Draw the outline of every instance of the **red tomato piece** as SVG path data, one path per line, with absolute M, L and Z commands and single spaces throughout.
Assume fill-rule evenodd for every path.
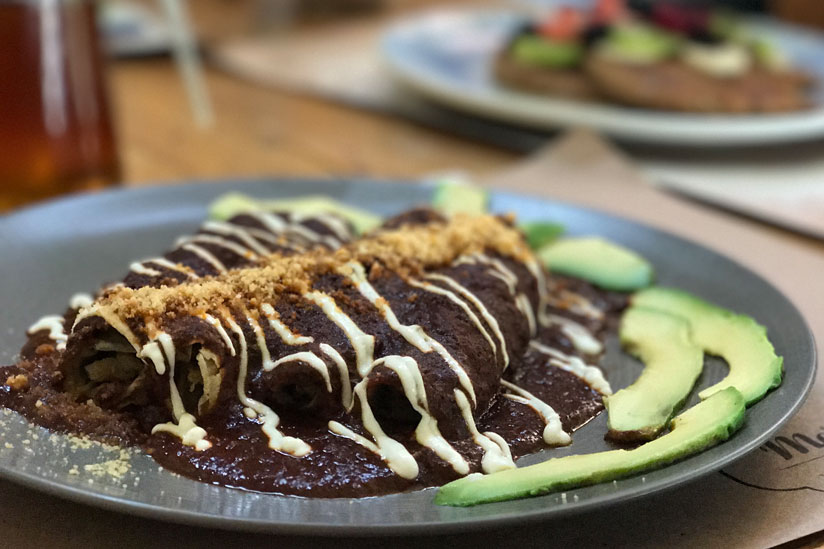
M 539 34 L 553 40 L 562 41 L 569 41 L 577 39 L 580 35 L 584 28 L 586 23 L 583 13 L 573 7 L 565 6 L 556 11 L 553 15 L 539 26 L 538 30 Z
M 602 24 L 608 24 L 624 17 L 626 12 L 626 8 L 624 0 L 598 0 L 595 5 L 592 12 L 592 18 L 595 23 Z

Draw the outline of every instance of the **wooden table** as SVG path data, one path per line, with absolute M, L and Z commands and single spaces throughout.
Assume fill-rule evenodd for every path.
M 167 180 L 270 175 L 412 177 L 459 168 L 474 176 L 489 174 L 513 162 L 518 156 L 501 150 L 464 141 L 392 118 L 258 87 L 211 70 L 205 72 L 216 113 L 216 124 L 210 129 L 198 129 L 190 112 L 182 84 L 173 64 L 164 58 L 136 61 L 118 61 L 112 67 L 113 92 L 125 181 L 131 185 Z

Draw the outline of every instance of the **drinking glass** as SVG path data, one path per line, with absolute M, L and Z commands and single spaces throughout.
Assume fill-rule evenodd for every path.
M 31 201 L 73 191 L 99 188 L 116 182 L 119 177 L 119 164 L 108 99 L 101 46 L 95 20 L 96 2 L 77 0 L 0 0 L 0 211 Z

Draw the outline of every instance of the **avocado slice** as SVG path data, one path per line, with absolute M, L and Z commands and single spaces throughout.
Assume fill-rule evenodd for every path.
M 452 181 L 443 181 L 438 183 L 433 194 L 432 203 L 433 208 L 448 216 L 461 213 L 478 215 L 488 213 L 489 192 L 485 189 L 474 185 Z
M 562 239 L 543 247 L 537 251 L 537 255 L 552 272 L 582 278 L 604 289 L 619 291 L 630 291 L 648 286 L 653 282 L 654 272 L 652 265 L 638 254 L 628 249 L 598 237 L 572 237 Z
M 769 40 L 761 38 L 762 39 L 754 39 L 751 44 L 752 53 L 759 64 L 769 70 L 780 71 L 790 69 L 792 65 L 785 52 L 774 43 Z
M 514 60 L 521 64 L 556 69 L 567 69 L 577 67 L 581 62 L 586 51 L 582 44 L 572 41 L 559 41 L 532 34 L 526 34 L 517 38 L 511 45 L 511 54 Z
M 671 57 L 675 54 L 679 46 L 679 39 L 673 34 L 643 23 L 634 22 L 626 24 L 622 24 L 611 27 L 608 33 L 598 46 L 600 52 L 618 61 L 633 64 L 647 65 L 656 63 Z
M 684 291 L 670 288 L 654 287 L 636 293 L 632 298 L 632 305 L 656 309 L 681 316 L 690 323 L 693 340 L 707 353 L 723 358 L 729 364 L 729 374 L 720 382 L 702 391 L 699 396 L 703 399 L 727 387 L 733 386 L 741 392 L 748 406 L 758 401 L 770 390 L 781 384 L 784 358 L 776 355 L 774 348 L 767 337 L 766 329 L 749 316 L 741 315 L 706 302 Z
M 638 379 L 628 387 L 604 398 L 604 403 L 608 411 L 608 438 L 621 441 L 651 440 L 663 430 L 677 409 L 683 405 L 703 368 L 703 350 L 691 339 L 689 323 L 682 318 L 657 310 L 634 306 L 626 310 L 622 317 L 619 334 L 621 342 L 626 350 L 644 362 L 645 367 Z
M 745 412 L 744 398 L 735 388 L 729 387 L 718 392 L 675 418 L 671 423 L 671 432 L 632 450 L 617 450 L 556 458 L 531 466 L 497 472 L 490 475 L 471 475 L 449 483 L 441 488 L 434 499 L 438 505 L 465 506 L 532 496 L 614 480 L 655 469 L 704 450 L 729 438 L 743 423 Z
M 451 215 L 462 213 L 480 215 L 488 212 L 490 194 L 486 189 L 467 183 L 450 180 L 444 180 L 436 185 L 432 200 L 432 207 L 444 214 Z M 553 241 L 566 230 L 562 224 L 551 222 L 537 221 L 524 223 L 519 226 L 531 248 L 536 249 Z
M 219 197 L 210 205 L 209 212 L 210 217 L 220 220 L 225 220 L 244 211 L 270 211 L 293 212 L 312 214 L 326 212 L 336 214 L 352 223 L 358 234 L 362 234 L 378 226 L 382 221 L 381 217 L 367 211 L 347 205 L 325 196 L 317 195 L 310 195 L 294 198 L 268 200 L 258 199 L 239 193 L 228 193 Z
M 559 223 L 547 222 L 527 222 L 519 225 L 519 229 L 523 232 L 529 246 L 534 250 L 541 248 L 554 241 L 565 231 L 565 227 Z

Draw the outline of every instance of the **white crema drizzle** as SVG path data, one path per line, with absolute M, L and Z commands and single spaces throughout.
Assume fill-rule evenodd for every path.
M 321 351 L 333 361 L 338 369 L 341 385 L 341 397 L 344 408 L 348 411 L 352 408 L 354 401 L 350 380 L 348 367 L 345 361 L 338 351 L 326 343 L 321 343 L 319 347 Z
M 107 310 L 101 311 L 96 302 L 84 307 L 79 310 L 72 327 L 72 332 L 81 321 L 89 317 L 98 316 L 104 319 L 109 326 L 119 333 L 126 339 L 136 352 L 140 351 L 142 347 L 138 339 L 129 327 L 126 322 L 117 315 Z
M 475 423 L 470 404 L 462 392 L 455 388 L 454 393 L 455 399 L 467 427 L 475 443 L 484 450 L 481 465 L 482 470 L 488 474 L 503 470 L 515 468 L 516 466 L 512 458 L 509 447 L 503 438 L 493 432 L 480 433 Z
M 156 270 L 146 266 L 141 262 L 134 262 L 130 264 L 129 270 L 133 273 L 150 277 L 156 277 L 162 275 L 161 271 Z
M 599 309 L 587 298 L 575 292 L 566 289 L 562 289 L 557 292 L 557 296 L 548 297 L 547 302 L 553 306 L 589 318 L 597 320 L 603 319 L 604 313 Z M 547 318 L 546 323 L 550 322 Z
M 457 305 L 465 312 L 468 317 L 487 341 L 492 349 L 497 358 L 498 349 L 491 336 L 481 321 L 472 309 L 461 299 L 454 293 L 439 286 L 425 282 L 417 281 L 410 279 L 405 282 L 411 286 L 433 293 L 444 296 Z
M 436 419 L 430 414 L 423 378 L 417 363 L 413 358 L 406 356 L 391 355 L 376 360 L 374 366 L 382 365 L 394 371 L 400 380 L 406 397 L 413 409 L 421 415 L 421 419 L 415 431 L 416 439 L 420 444 L 431 449 L 439 457 L 451 465 L 457 473 L 464 475 L 469 472 L 469 466 L 465 459 L 449 444 L 439 431 Z
M 215 269 L 219 273 L 224 273 L 228 270 L 224 264 L 213 254 L 201 246 L 191 243 L 186 243 L 179 246 L 180 249 L 187 251 L 199 257 Z
M 304 298 L 319 306 L 327 317 L 341 329 L 349 340 L 356 354 L 356 367 L 360 377 L 365 377 L 372 368 L 374 353 L 374 336 L 365 333 L 340 309 L 331 297 L 321 292 L 315 291 L 303 295 Z
M 30 335 L 42 330 L 49 330 L 49 339 L 56 342 L 55 348 L 59 350 L 65 349 L 68 336 L 64 329 L 64 318 L 59 315 L 48 315 L 41 318 L 29 327 L 27 331 Z
M 603 344 L 584 326 L 570 319 L 561 316 L 549 314 L 547 317 L 551 325 L 556 325 L 560 327 L 561 331 L 572 343 L 575 348 L 582 353 L 591 354 L 599 354 L 603 349 Z
M 83 307 L 87 307 L 93 303 L 94 299 L 90 294 L 86 293 L 77 293 L 72 295 L 69 302 L 69 307 L 73 309 L 79 309 Z
M 269 440 L 269 448 L 299 457 L 311 453 L 311 447 L 305 442 L 299 439 L 285 435 L 277 429 L 281 418 L 270 408 L 264 404 L 249 397 L 246 393 L 245 386 L 248 367 L 248 347 L 244 332 L 230 315 L 225 320 L 233 332 L 237 335 L 240 345 L 237 384 L 237 396 L 244 408 L 244 413 L 251 419 L 257 418 L 261 423 L 261 429 Z
M 476 253 L 469 256 L 462 256 L 455 261 L 452 265 L 469 264 L 476 264 L 480 263 L 490 266 L 492 269 L 488 272 L 492 275 L 502 280 L 507 286 L 511 295 L 515 295 L 517 290 L 518 278 L 510 269 L 499 260 L 480 253 Z
M 430 448 L 440 457 L 446 461 L 460 474 L 467 474 L 469 470 L 466 461 L 445 439 L 437 429 L 437 422 L 429 412 L 422 376 L 417 362 L 411 357 L 391 356 L 375 360 L 372 366 L 383 364 L 395 371 L 401 381 L 406 398 L 422 418 L 415 432 L 418 442 Z M 337 422 L 330 422 L 329 427 L 332 432 L 345 436 L 375 452 L 398 474 L 406 478 L 414 478 L 417 474 L 417 466 L 413 468 L 409 463 L 408 451 L 383 432 L 366 400 L 366 390 L 367 380 L 363 380 L 355 388 L 355 393 L 360 401 L 364 426 L 374 440 L 359 435 Z M 480 433 L 474 421 L 471 405 L 464 390 L 454 389 L 455 399 L 475 443 L 484 450 L 481 467 L 487 473 L 515 467 L 509 448 L 504 439 L 495 433 Z M 360 293 L 379 309 L 388 324 L 411 344 L 423 352 L 433 351 L 432 340 L 419 325 L 409 326 L 400 323 L 386 300 L 382 298 L 368 281 L 363 265 L 350 263 L 348 276 L 354 282 Z M 552 410 L 543 402 L 534 405 L 546 420 L 545 439 L 552 444 L 565 443 L 557 433 L 559 422 L 553 421 Z M 465 302 L 447 290 L 435 286 L 443 296 L 448 291 L 473 317 L 480 330 L 483 326 Z M 492 316 L 475 296 L 467 297 L 468 291 L 464 289 L 463 298 L 473 302 L 477 309 Z M 511 285 L 514 274 L 507 270 L 501 277 L 514 294 L 515 289 Z M 429 290 L 433 285 L 412 282 L 413 286 Z M 497 322 L 493 323 L 487 320 L 491 327 L 497 328 Z M 506 352 L 503 340 L 502 351 Z M 502 340 L 502 335 L 498 330 L 498 336 Z M 496 348 L 489 338 L 494 351 Z
M 339 240 L 344 241 L 350 240 L 353 236 L 345 220 L 338 216 L 325 214 L 311 213 L 292 212 L 291 217 L 292 221 L 296 223 L 301 223 L 310 220 L 315 221 L 323 225 L 336 235 Z
M 510 293 L 515 299 L 516 306 L 526 319 L 529 327 L 530 336 L 534 337 L 537 331 L 536 318 L 536 312 L 533 308 L 527 296 L 523 293 L 517 293 L 517 287 L 519 280 L 516 274 L 500 260 L 480 253 L 476 253 L 469 256 L 463 256 L 452 264 L 484 264 L 490 266 L 486 273 L 501 280 L 507 287 Z
M 128 326 L 119 316 L 106 312 L 101 312 L 95 303 L 80 310 L 76 318 L 73 328 L 83 319 L 94 316 L 101 316 L 110 326 L 124 337 L 135 349 L 137 357 L 151 362 L 159 376 L 166 374 L 168 362 L 169 389 L 173 415 L 175 421 L 156 425 L 152 428 L 152 433 L 164 431 L 180 438 L 183 444 L 191 446 L 200 451 L 211 447 L 211 443 L 205 439 L 207 432 L 196 424 L 195 417 L 186 412 L 176 384 L 174 372 L 176 352 L 173 340 L 169 334 L 161 332 L 145 345 L 141 345 L 135 335 Z
M 560 368 L 570 372 L 582 379 L 594 389 L 604 395 L 611 395 L 612 391 L 609 383 L 604 376 L 602 371 L 597 367 L 588 365 L 579 357 L 568 355 L 556 349 L 533 340 L 530 344 L 532 348 L 550 357 L 549 363 Z
M 258 259 L 258 254 L 253 250 L 228 239 L 219 236 L 208 234 L 194 234 L 196 235 L 186 236 L 178 240 L 176 245 L 181 246 L 187 244 L 209 244 L 226 249 L 238 256 L 250 260 Z
M 181 273 L 192 279 L 196 279 L 199 278 L 190 268 L 178 263 L 175 263 L 163 257 L 155 257 L 144 261 L 141 263 L 152 263 L 170 270 L 172 271 Z
M 269 364 L 268 366 L 264 364 L 263 370 L 270 371 L 282 364 L 290 362 L 303 362 L 320 373 L 325 383 L 327 392 L 332 392 L 332 387 L 328 367 L 323 359 L 319 358 L 315 353 L 308 351 L 304 351 L 285 356 Z
M 293 346 L 307 344 L 314 341 L 313 337 L 298 335 L 291 331 L 280 319 L 278 314 L 270 304 L 263 304 L 260 308 L 273 330 L 277 333 L 284 343 Z
M 247 316 L 246 320 L 249 325 L 254 331 L 258 348 L 261 355 L 261 365 L 264 370 L 269 371 L 275 367 L 276 363 L 272 361 L 263 330 L 258 322 L 250 316 Z
M 213 327 L 218 333 L 230 353 L 230 356 L 236 356 L 236 351 L 231 339 L 220 321 L 216 318 L 208 314 L 204 314 L 201 318 Z
M 537 320 L 542 326 L 547 324 L 546 316 L 547 312 L 547 307 L 549 300 L 547 285 L 546 272 L 534 257 L 528 257 L 522 261 L 523 265 L 528 269 L 536 281 L 539 300 L 537 310 Z
M 526 390 L 512 383 L 505 380 L 501 380 L 501 384 L 514 394 L 505 394 L 504 396 L 528 406 L 534 410 L 541 416 L 545 423 L 545 427 L 543 433 L 543 438 L 546 444 L 551 445 L 568 445 L 572 440 L 569 434 L 564 431 L 561 422 L 560 417 L 552 407 Z
M 448 443 L 438 429 L 437 422 L 429 411 L 423 379 L 417 362 L 409 356 L 390 355 L 376 360 L 373 366 L 383 365 L 397 374 L 407 399 L 413 408 L 422 417 L 415 431 L 416 439 L 420 444 L 429 448 L 439 457 L 451 465 L 454 470 L 460 474 L 468 474 L 469 466 L 465 459 Z M 367 397 L 366 388 L 369 379 L 364 379 L 355 386 L 355 393 L 360 403 L 363 425 L 367 432 L 373 437 L 374 443 L 363 437 L 358 436 L 345 426 L 333 421 L 328 424 L 332 432 L 351 439 L 377 453 L 395 473 L 404 478 L 411 479 L 417 477 L 419 470 L 417 462 L 411 454 L 402 444 L 385 434 L 373 413 Z
M 406 479 L 415 479 L 420 471 L 417 462 L 408 450 L 399 442 L 393 439 L 383 431 L 373 413 L 367 397 L 366 390 L 367 380 L 363 379 L 354 386 L 354 395 L 360 401 L 361 416 L 364 427 L 373 438 L 374 442 L 363 436 L 356 433 L 344 425 L 336 421 L 331 421 L 327 424 L 331 432 L 350 439 L 380 456 L 393 472 Z
M 467 289 L 452 278 L 441 274 L 434 273 L 426 275 L 428 279 L 442 282 L 451 288 L 475 306 L 498 339 L 504 359 L 504 368 L 508 367 L 510 360 L 506 345 L 505 339 L 494 316 L 488 310 L 484 304 L 473 294 Z
M 211 443 L 205 438 L 207 433 L 203 428 L 198 426 L 193 415 L 186 412 L 175 381 L 175 356 L 176 352 L 173 340 L 170 335 L 161 331 L 154 339 L 142 347 L 137 356 L 151 361 L 159 375 L 163 375 L 166 371 L 166 366 L 168 362 L 168 371 L 170 398 L 175 422 L 169 422 L 155 425 L 152 429 L 152 434 L 159 432 L 167 432 L 181 439 L 183 444 L 194 448 L 200 452 L 211 447 Z
M 333 236 L 320 234 L 299 222 L 312 218 L 312 219 L 317 219 L 307 213 L 305 217 L 293 214 L 292 218 L 295 222 L 288 225 L 287 231 L 297 235 L 307 240 L 315 242 L 322 242 L 331 248 L 335 249 L 341 246 L 342 242 Z M 328 227 L 325 223 L 324 225 Z
M 176 242 L 178 246 L 197 255 L 221 272 L 226 270 L 225 265 L 212 254 L 197 244 L 198 242 L 212 244 L 228 249 L 237 255 L 249 259 L 269 254 L 270 250 L 259 242 L 264 241 L 270 244 L 297 250 L 301 248 L 279 239 L 279 235 L 286 230 L 291 230 L 295 228 L 287 223 L 272 226 L 273 233 L 251 227 L 247 227 L 226 222 L 216 221 L 206 221 L 201 228 L 211 234 L 199 234 L 183 237 Z M 199 278 L 190 269 L 182 265 L 174 263 L 162 257 L 157 257 L 130 264 L 130 270 L 135 273 L 155 277 L 163 273 L 145 264 L 151 263 L 173 271 L 180 272 L 191 278 Z M 220 236 L 234 237 L 241 241 L 243 246 Z
M 247 212 L 247 214 L 257 220 L 273 233 L 280 234 L 285 234 L 290 233 L 298 236 L 309 242 L 325 242 L 329 247 L 336 248 L 340 246 L 341 242 L 333 237 L 321 235 L 299 223 L 290 223 L 278 216 L 274 214 L 266 212 Z
M 515 303 L 518 308 L 527 320 L 529 332 L 531 337 L 535 336 L 537 332 L 536 316 L 528 297 L 522 293 L 516 296 Z
M 391 328 L 402 336 L 408 343 L 424 353 L 436 352 L 456 375 L 462 388 L 470 397 L 475 405 L 476 398 L 473 384 L 465 369 L 456 361 L 442 344 L 427 334 L 425 330 L 419 325 L 404 325 L 397 318 L 386 299 L 379 295 L 373 286 L 369 283 L 363 266 L 355 261 L 347 264 L 351 272 L 348 276 L 355 284 L 359 292 L 380 311 L 384 319 Z
M 232 236 L 243 242 L 247 249 L 259 255 L 266 255 L 270 252 L 265 246 L 261 245 L 259 241 L 251 235 L 249 231 L 244 227 L 223 222 L 210 220 L 204 223 L 201 227 L 202 230 L 226 236 Z

